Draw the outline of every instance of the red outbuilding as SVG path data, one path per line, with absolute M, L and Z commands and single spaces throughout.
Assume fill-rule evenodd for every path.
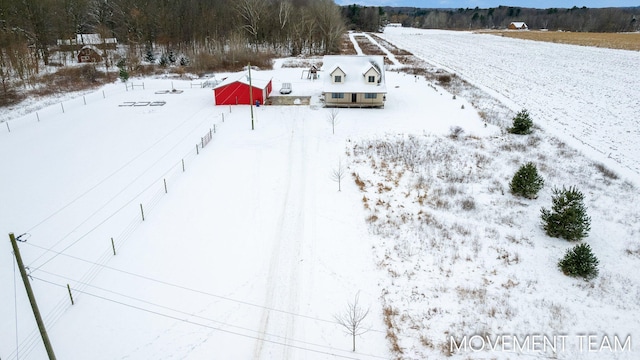
M 271 79 L 267 80 L 259 79 L 260 73 L 256 71 L 252 71 L 251 76 L 251 86 L 250 84 L 248 71 L 240 76 L 231 76 L 224 80 L 214 88 L 214 99 L 215 105 L 250 105 L 250 94 L 249 89 L 251 89 L 254 104 L 258 101 L 261 105 L 264 104 L 272 90 L 272 83 Z

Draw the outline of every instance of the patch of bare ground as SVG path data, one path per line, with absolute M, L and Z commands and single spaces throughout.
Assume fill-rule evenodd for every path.
M 384 39 L 380 38 L 378 35 L 374 34 L 370 34 L 379 44 L 388 50 L 397 57 L 400 56 L 404 56 L 404 57 L 412 55 L 413 54 L 403 49 L 401 49 L 390 43 Z
M 367 37 L 363 36 L 354 36 L 354 38 L 358 44 L 364 54 L 369 55 L 386 55 L 386 54 L 381 48 L 374 43 L 370 41 Z
M 350 39 L 348 34 L 343 34 L 341 40 L 341 47 L 340 54 L 343 55 L 357 55 L 357 51 L 356 51 L 354 46 Z
M 487 33 L 506 37 L 522 39 L 557 43 L 606 48 L 640 51 L 640 33 L 600 33 L 578 32 L 546 31 L 488 31 Z

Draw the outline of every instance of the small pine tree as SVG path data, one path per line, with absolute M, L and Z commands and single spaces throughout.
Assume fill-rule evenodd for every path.
M 582 193 L 574 187 L 567 189 L 563 187 L 562 191 L 554 187 L 552 202 L 552 209 L 541 208 L 541 217 L 544 229 L 548 236 L 563 238 L 570 241 L 577 241 L 587 236 L 590 229 L 590 218 L 586 213 L 586 208 L 583 202 L 584 197 Z
M 531 161 L 520 167 L 518 171 L 514 175 L 510 184 L 510 189 L 512 194 L 522 196 L 526 198 L 533 199 L 537 197 L 537 193 L 544 186 L 544 179 L 538 175 L 537 168 Z
M 570 249 L 568 249 L 563 259 L 558 262 L 558 265 L 565 275 L 576 277 L 581 277 L 585 280 L 589 280 L 595 278 L 598 274 L 598 267 L 599 261 L 592 251 L 589 245 L 582 243 L 584 244 L 579 244 Z
M 146 50 L 145 60 L 150 63 L 155 63 L 156 58 L 154 54 L 151 46 L 148 46 Z
M 119 76 L 122 82 L 126 82 L 129 78 L 129 74 L 127 70 L 124 68 L 120 68 L 119 72 Z
M 181 66 L 185 66 L 189 65 L 190 61 L 189 58 L 183 56 L 183 57 L 180 58 L 180 64 Z
M 163 53 L 160 58 L 159 63 L 160 66 L 165 67 L 168 65 L 169 61 L 168 57 L 166 53 Z
M 175 64 L 177 60 L 176 57 L 176 56 L 173 50 L 170 50 L 168 55 L 168 59 L 171 64 Z
M 513 126 L 508 131 L 514 134 L 524 135 L 532 133 L 531 127 L 532 128 L 533 123 L 527 110 L 523 108 L 523 110 L 517 113 L 516 117 L 513 118 Z

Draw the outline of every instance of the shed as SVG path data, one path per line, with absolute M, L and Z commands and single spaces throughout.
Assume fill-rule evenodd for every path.
M 260 104 L 264 104 L 272 90 L 272 79 L 266 80 L 260 78 L 260 73 L 256 71 L 251 71 L 251 87 L 250 85 L 248 72 L 243 73 L 239 76 L 230 76 L 224 80 L 214 88 L 214 101 L 215 105 L 250 105 L 250 88 L 254 103 L 259 100 Z
M 528 30 L 528 27 L 526 23 L 522 22 L 512 22 L 508 25 L 508 29 L 513 30 Z
M 103 53 L 100 49 L 92 45 L 86 45 L 81 48 L 78 54 L 77 58 L 79 63 L 83 63 L 98 62 L 102 61 L 102 57 Z

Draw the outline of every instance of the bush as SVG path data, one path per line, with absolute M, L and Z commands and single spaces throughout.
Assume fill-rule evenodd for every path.
M 513 126 L 508 131 L 514 134 L 524 135 L 529 134 L 532 132 L 531 128 L 533 123 L 527 110 L 524 109 L 518 113 L 513 119 Z
M 581 277 L 585 280 L 589 280 L 595 278 L 598 274 L 598 267 L 599 261 L 595 255 L 593 254 L 589 245 L 584 243 L 575 246 L 571 249 L 568 249 L 563 259 L 559 261 L 558 265 L 565 275 L 576 277 Z
M 562 191 L 554 187 L 552 202 L 553 203 L 551 211 L 544 208 L 541 209 L 541 216 L 544 229 L 548 236 L 563 238 L 570 241 L 577 241 L 587 236 L 590 229 L 590 218 L 586 213 L 586 208 L 583 203 L 584 195 L 574 187 L 567 189 L 563 187 Z
M 119 76 L 122 82 L 126 82 L 129 78 L 129 74 L 127 70 L 125 68 L 121 68 L 119 71 Z
M 537 194 L 544 184 L 544 179 L 538 175 L 537 168 L 531 161 L 520 167 L 518 171 L 514 175 L 510 184 L 510 189 L 512 194 L 522 196 L 531 199 L 537 198 Z

